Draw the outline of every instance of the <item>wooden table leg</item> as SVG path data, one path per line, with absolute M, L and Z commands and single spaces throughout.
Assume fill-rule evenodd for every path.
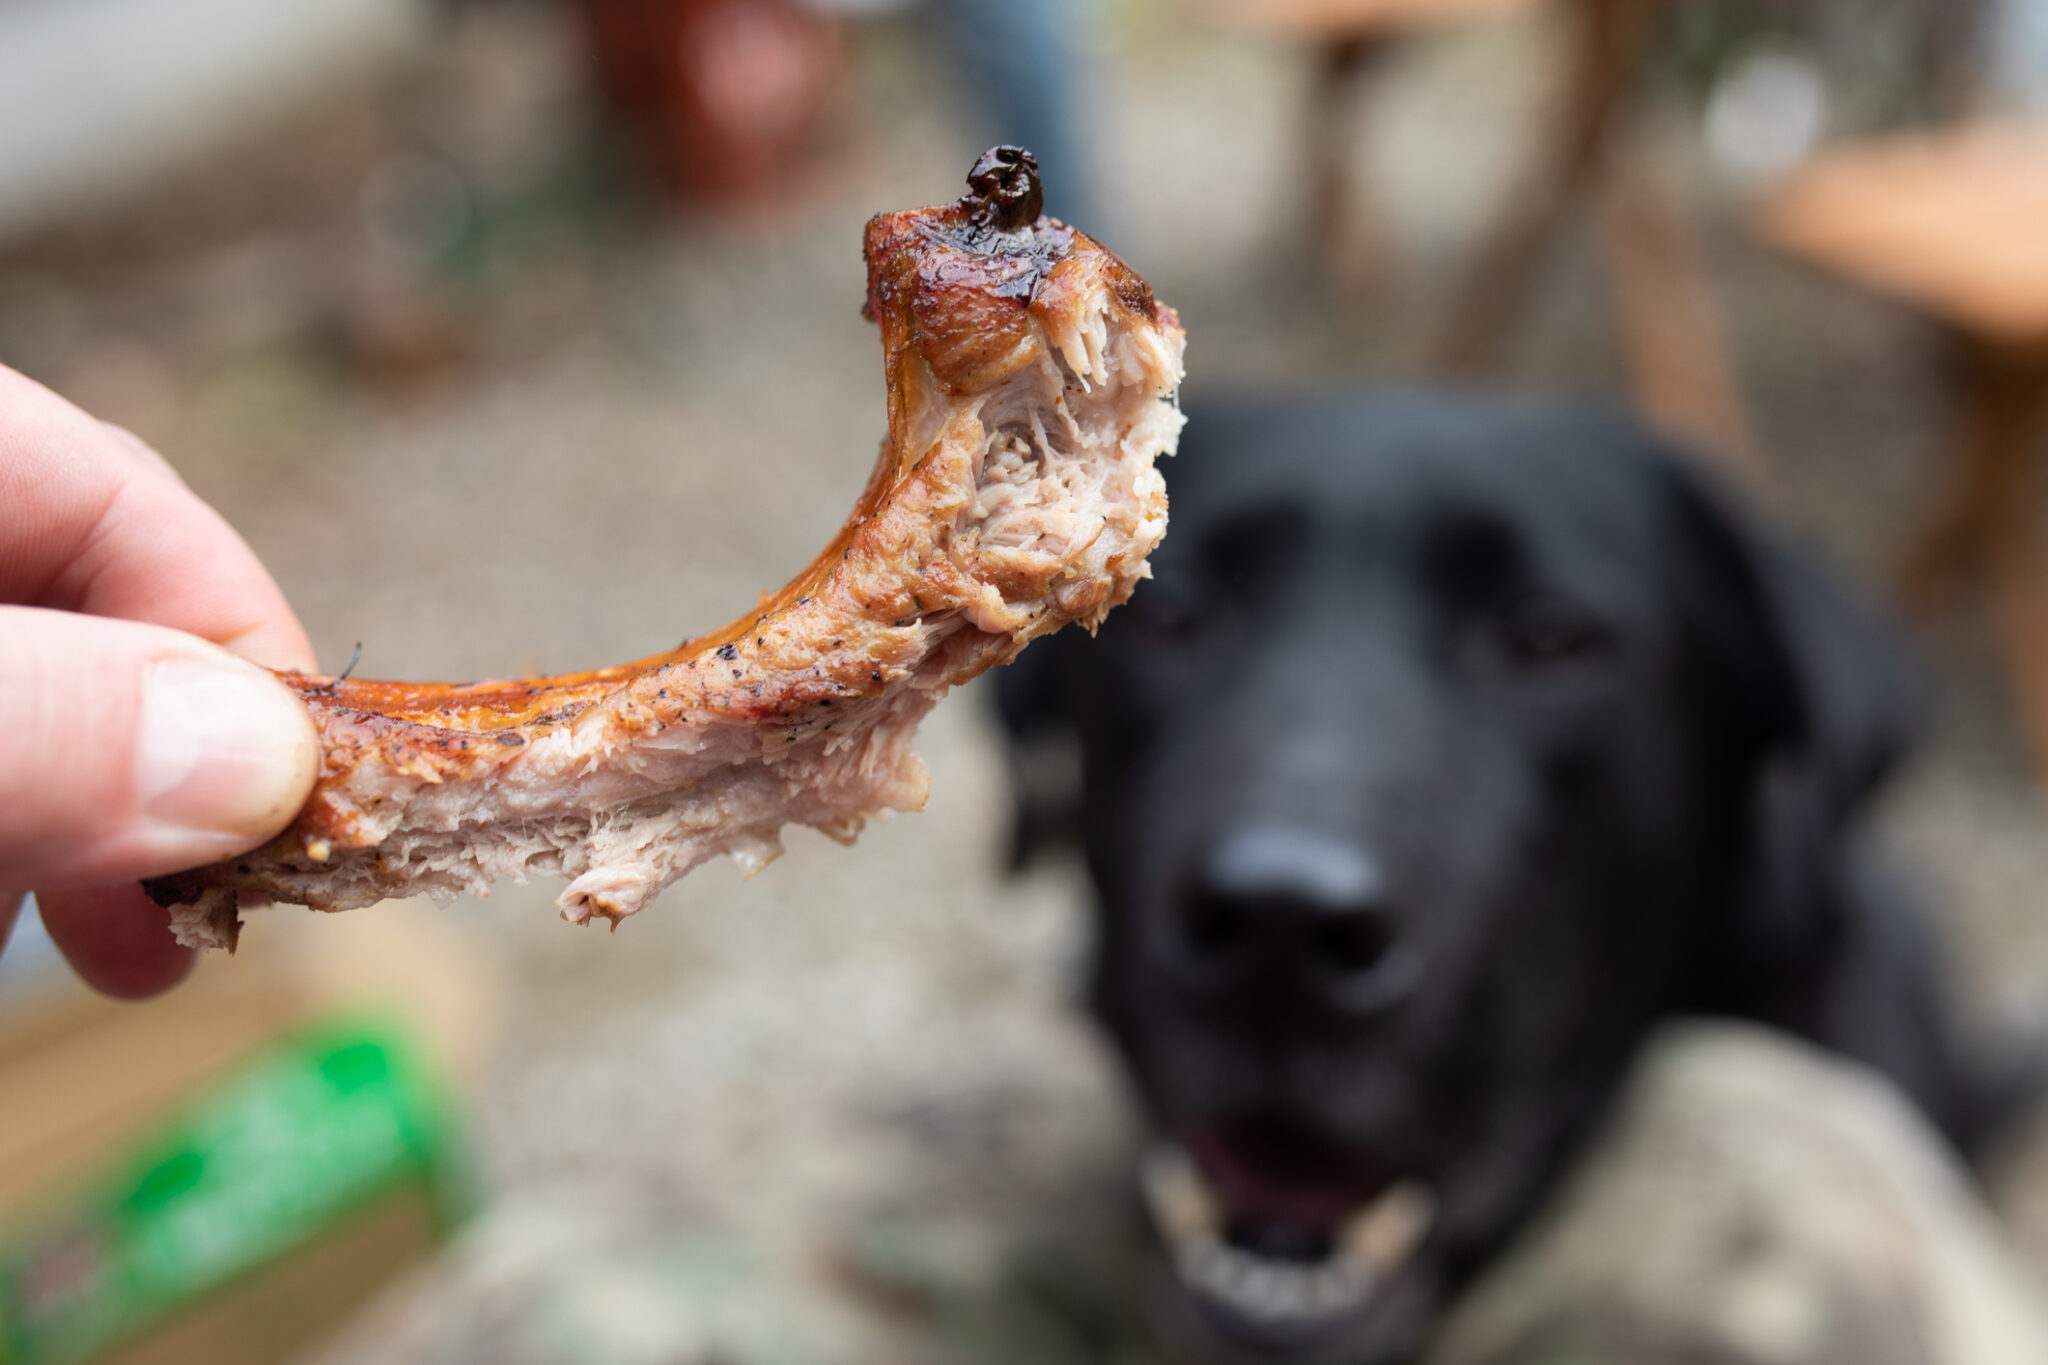
M 1768 492 L 1773 481 L 1723 340 L 1723 325 L 1708 272 L 1683 217 L 1671 206 L 1652 168 L 1638 155 L 1616 165 L 1600 204 L 1599 225 L 1637 406 L 1660 429 L 1691 446 L 1760 496 Z
M 1933 511 L 1910 539 L 1895 580 L 1901 603 L 1917 614 L 1931 609 L 1945 585 L 1960 575 L 1987 568 L 1995 546 L 2026 534 L 2032 446 L 2048 418 L 2048 396 L 2042 376 L 2048 373 L 2048 355 L 1965 338 L 1960 436 L 1932 497 Z
M 1378 35 L 1360 35 L 1328 42 L 1320 48 L 1306 112 L 1305 146 L 1309 226 L 1313 248 L 1324 272 L 1348 297 L 1383 292 L 1399 274 L 1392 234 L 1355 169 L 1358 157 L 1357 98 L 1366 76 L 1388 47 L 1388 39 Z
M 2002 352 L 1987 366 L 1979 401 L 1987 411 L 1978 428 L 1980 462 L 1986 469 L 1985 486 L 1994 488 L 1986 505 L 1989 537 L 1986 549 L 1993 622 L 2002 649 L 2015 705 L 2037 778 L 2048 784 L 2048 564 L 2038 516 L 2039 472 L 2048 459 L 2048 347 L 2026 353 Z
M 1992 623 L 2003 655 L 2013 701 L 2035 771 L 2048 782 L 2048 549 L 2040 533 L 2038 476 L 2048 460 L 2048 345 L 2023 346 L 1966 338 L 1959 441 L 1934 500 L 1934 512 L 1911 540 L 1898 577 L 1900 595 L 1910 611 L 1928 611 L 1942 586 L 1974 570 L 1987 576 Z
M 1447 379 L 1473 379 L 1495 367 L 1504 342 L 1523 309 L 1546 250 L 1567 216 L 1602 169 L 1611 124 L 1628 88 L 1657 0 L 1576 0 L 1580 27 L 1563 110 L 1553 125 L 1552 139 L 1523 183 L 1517 186 L 1498 221 L 1485 239 L 1450 308 L 1448 326 L 1433 351 L 1431 368 Z

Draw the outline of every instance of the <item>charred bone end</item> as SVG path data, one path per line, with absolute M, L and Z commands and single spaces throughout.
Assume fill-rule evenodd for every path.
M 1025 229 L 1035 223 L 1043 212 L 1043 192 L 1037 159 L 1029 150 L 1011 145 L 999 145 L 981 154 L 968 174 L 967 182 L 972 192 L 967 201 L 979 220 L 999 232 L 1012 233 Z

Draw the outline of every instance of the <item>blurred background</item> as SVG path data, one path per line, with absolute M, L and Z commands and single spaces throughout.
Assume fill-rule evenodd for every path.
M 1446 377 L 1634 403 L 1695 442 L 1821 554 L 1886 593 L 1960 463 L 1985 372 L 2035 374 L 2048 308 L 1993 307 L 2047 292 L 2048 190 L 2019 196 L 2033 250 L 1927 249 L 2007 267 L 2007 284 L 1871 262 L 1797 185 L 1811 157 L 1899 131 L 2048 115 L 2048 10 L 2036 0 L 1562 0 L 1372 3 L 999 0 L 0 0 L 0 358 L 151 443 L 252 542 L 300 612 L 328 670 L 449 679 L 578 668 L 645 655 L 728 617 L 807 562 L 862 487 L 884 419 L 875 335 L 861 318 L 860 228 L 873 212 L 954 198 L 976 152 L 1003 138 L 1034 146 L 1047 168 L 1048 210 L 1105 239 L 1182 312 L 1196 385 L 1291 389 Z M 925 726 L 931 809 L 873 827 L 850 853 L 804 833 L 755 881 L 709 866 L 611 936 L 559 924 L 551 886 L 503 887 L 486 903 L 388 905 L 335 920 L 259 915 L 240 952 L 164 1003 L 122 1008 L 86 1001 L 26 924 L 1 966 L 0 1360 L 646 1361 L 1111 1360 L 1117 1307 L 1088 1268 L 1117 1212 L 1125 1101 L 1071 999 L 1085 932 L 1078 870 L 1003 871 L 1008 794 L 984 698 L 964 695 Z M 2015 1024 L 2048 1014 L 2048 643 L 2015 615 L 2025 585 L 1957 586 L 1922 564 L 1920 633 L 1941 684 L 1933 740 L 1885 816 L 1956 933 L 1972 1001 Z M 1997 1195 L 2020 1244 L 2048 1269 L 2048 1163 L 2017 1159 Z M 2041 431 L 1989 501 L 2039 509 Z M 1985 184 L 2048 183 L 2048 153 L 2022 136 Z M 175 1274 L 94 1260 L 140 1227 Z M 357 1133 L 324 1149 L 329 1190 L 289 1158 L 313 1134 Z

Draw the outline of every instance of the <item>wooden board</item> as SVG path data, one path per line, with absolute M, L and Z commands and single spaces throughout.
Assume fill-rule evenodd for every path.
M 1916 305 L 1951 323 L 2006 341 L 2048 339 L 2048 124 L 2000 122 L 1843 147 L 1817 155 L 1767 196 L 1758 211 L 1759 230 L 1768 241 L 1794 255 Z

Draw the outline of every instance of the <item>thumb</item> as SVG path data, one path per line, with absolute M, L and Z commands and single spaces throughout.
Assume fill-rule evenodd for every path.
M 204 863 L 253 847 L 282 829 L 305 801 L 317 774 L 320 746 L 305 705 L 266 671 L 202 640 L 163 627 L 33 608 L 0 606 L 0 885 L 52 888 L 130 881 Z

